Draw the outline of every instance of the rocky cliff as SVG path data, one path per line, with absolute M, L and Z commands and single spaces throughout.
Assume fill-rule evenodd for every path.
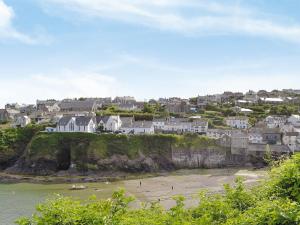
M 77 133 L 41 133 L 34 136 L 27 146 L 23 154 L 12 167 L 8 167 L 7 171 L 11 173 L 25 174 L 44 175 L 56 174 L 64 170 L 70 174 L 77 174 L 102 173 L 114 171 L 126 172 L 127 173 L 153 172 L 183 168 L 215 168 L 229 166 L 244 165 L 247 161 L 243 158 L 231 155 L 230 149 L 220 146 L 215 140 L 205 137 L 197 135 L 186 135 L 182 136 L 174 135 L 141 135 L 135 136 L 104 134 L 100 135 L 95 134 Z

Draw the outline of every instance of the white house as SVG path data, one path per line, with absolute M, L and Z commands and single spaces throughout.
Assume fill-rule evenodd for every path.
M 118 105 L 117 105 L 119 110 L 130 111 L 134 111 L 138 110 L 138 106 L 136 104 L 130 103 L 122 103 Z
M 289 147 L 290 150 L 293 151 L 293 152 L 297 150 L 298 145 L 297 145 L 299 137 L 299 133 L 297 132 L 288 132 L 284 134 L 283 139 L 283 144 Z
M 154 131 L 154 126 L 152 121 L 133 121 L 132 123 L 128 123 L 123 125 L 121 128 L 122 133 L 127 134 L 154 134 L 155 130 Z
M 245 115 L 248 115 L 253 113 L 253 110 L 245 108 L 242 108 L 238 106 L 236 106 L 232 108 L 236 113 L 241 113 Z
M 247 129 L 249 126 L 249 121 L 248 117 L 229 117 L 225 119 L 226 125 L 234 128 L 241 129 Z
M 79 132 L 94 133 L 96 130 L 96 122 L 94 118 L 89 116 L 81 116 L 77 117 L 69 116 L 63 116 L 59 121 L 57 125 L 56 131 L 59 132 Z
M 263 142 L 263 133 L 261 129 L 256 129 L 255 128 L 251 129 L 248 133 L 249 143 L 256 144 L 262 144 Z
M 164 128 L 166 121 L 166 119 L 162 118 L 157 118 L 153 119 L 153 125 L 156 131 L 157 130 L 162 130 Z
M 110 131 L 115 132 L 119 130 L 120 130 L 122 123 L 120 116 L 97 116 L 96 119 L 97 124 L 97 128 L 103 129 L 105 131 Z
M 224 136 L 225 135 L 231 136 L 231 132 L 229 130 L 217 129 L 208 129 L 206 135 L 207 137 L 215 139 L 218 139 Z
M 264 102 L 264 103 L 275 104 L 280 104 L 284 102 L 285 101 L 281 98 L 261 98 L 260 100 Z
M 31 119 L 27 116 L 17 116 L 17 118 L 16 116 L 13 124 L 13 127 L 25 127 L 31 123 Z
M 21 113 L 20 112 L 19 110 L 7 108 L 6 111 L 8 112 L 9 118 L 9 119 L 14 120 L 16 116 L 17 116 Z
M 165 132 L 178 133 L 184 133 L 191 132 L 192 128 L 192 122 L 190 122 L 186 119 L 180 118 L 169 118 L 166 122 L 162 130 Z
M 292 124 L 294 126 L 299 127 L 300 125 L 300 116 L 298 115 L 292 115 L 292 116 L 288 118 L 288 122 Z
M 267 118 L 266 116 L 265 122 L 268 128 L 272 128 L 270 129 L 276 128 L 280 128 L 284 126 L 287 120 L 286 117 L 280 116 L 268 116 Z
M 191 132 L 195 133 L 206 134 L 208 130 L 208 121 L 207 121 L 196 120 L 192 122 Z

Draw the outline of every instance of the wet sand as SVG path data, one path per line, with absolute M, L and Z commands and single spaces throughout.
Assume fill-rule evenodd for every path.
M 234 169 L 214 169 L 212 170 L 202 170 L 178 171 L 178 172 L 167 176 L 143 179 L 140 187 L 140 180 L 131 180 L 123 182 L 126 190 L 131 194 L 137 198 L 137 201 L 144 202 L 151 202 L 160 200 L 161 205 L 166 208 L 171 208 L 174 204 L 173 196 L 180 195 L 184 196 L 186 199 L 185 203 L 187 207 L 194 206 L 198 203 L 198 196 L 199 192 L 205 190 L 211 193 L 223 192 L 224 188 L 223 187 L 224 184 L 233 184 L 235 179 L 238 177 L 242 177 L 245 179 L 244 183 L 248 186 L 255 185 L 266 177 L 266 171 L 254 171 Z M 184 174 L 188 172 L 192 174 Z
M 90 196 L 94 195 L 100 199 L 110 198 L 112 193 L 120 188 L 124 188 L 127 194 L 135 196 L 136 200 L 131 207 L 139 207 L 141 202 L 151 202 L 160 200 L 161 205 L 166 208 L 172 207 L 176 202 L 171 198 L 176 195 L 182 195 L 186 197 L 186 207 L 195 206 L 198 202 L 197 195 L 200 191 L 205 189 L 214 193 L 223 191 L 223 185 L 227 183 L 232 184 L 237 176 L 243 176 L 247 185 L 253 185 L 266 177 L 266 171 L 253 171 L 245 169 L 233 169 L 215 169 L 205 170 L 201 169 L 191 170 L 181 170 L 171 173 L 167 173 L 156 177 L 140 179 L 136 179 L 113 182 L 85 183 L 80 183 L 80 185 L 86 185 L 87 189 L 76 191 L 70 191 L 71 184 L 38 184 L 28 183 L 0 184 L 0 218 L 1 224 L 9 225 L 14 224 L 13 221 L 21 216 L 30 216 L 35 210 L 36 204 L 43 202 L 48 198 L 53 197 L 54 194 L 59 194 L 85 200 Z

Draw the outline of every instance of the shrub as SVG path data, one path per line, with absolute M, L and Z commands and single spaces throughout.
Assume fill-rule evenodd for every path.
M 186 208 L 184 204 L 184 197 L 180 196 L 175 196 L 176 205 L 169 210 L 163 210 L 160 205 L 156 202 L 149 204 L 142 204 L 142 208 L 134 209 L 129 207 L 129 203 L 133 201 L 133 197 L 126 197 L 124 190 L 113 193 L 112 199 L 104 200 L 97 200 L 93 198 L 86 202 L 80 202 L 72 199 L 59 196 L 42 204 L 37 207 L 37 213 L 31 218 L 21 218 L 16 223 L 20 225 L 37 225 L 41 224 L 56 225 L 97 224 L 120 225 L 198 225 L 292 225 L 300 224 L 300 211 L 299 198 L 300 178 L 299 174 L 300 168 L 300 155 L 296 155 L 292 158 L 284 162 L 278 167 L 271 170 L 269 180 L 254 188 L 249 190 L 244 187 L 241 179 L 237 179 L 234 186 L 225 185 L 225 190 L 224 194 L 211 194 L 201 193 L 198 206 L 191 208 Z

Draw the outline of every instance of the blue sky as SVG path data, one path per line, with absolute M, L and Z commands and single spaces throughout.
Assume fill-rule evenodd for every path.
M 0 106 L 8 102 L 34 102 L 36 98 L 60 98 L 82 96 L 100 96 L 133 95 L 140 99 L 175 96 L 187 97 L 210 93 L 217 93 L 227 90 L 240 91 L 266 89 L 300 88 L 300 1 L 294 0 L 145 0 L 0 0 Z

